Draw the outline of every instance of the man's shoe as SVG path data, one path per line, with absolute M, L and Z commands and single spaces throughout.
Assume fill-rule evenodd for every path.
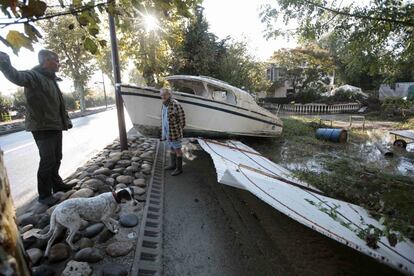
M 176 154 L 174 154 L 170 153 L 170 165 L 167 166 L 163 169 L 168 170 L 175 170 L 176 168 L 176 158 L 177 160 Z
M 176 176 L 182 173 L 183 173 L 182 164 L 182 156 L 178 157 L 177 158 L 176 164 L 176 168 L 171 174 L 172 176 Z
M 76 184 L 77 183 L 73 184 L 62 184 L 64 183 L 57 185 L 54 187 L 53 188 L 53 193 L 60 192 L 58 191 L 65 192 L 66 192 L 72 189 Z
M 53 197 L 53 196 L 49 196 L 44 198 L 39 198 L 38 201 L 39 202 L 42 204 L 49 206 L 49 207 L 54 205 L 60 200 L 56 198 Z

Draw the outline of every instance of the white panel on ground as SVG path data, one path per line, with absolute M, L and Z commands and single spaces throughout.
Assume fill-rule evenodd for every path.
M 198 139 L 199 143 L 204 150 L 211 155 L 216 169 L 218 182 L 247 190 L 279 211 L 301 223 L 323 234 L 405 273 L 414 274 L 414 243 L 408 241 L 398 242 L 394 247 L 390 245 L 386 237 L 382 237 L 377 243 L 378 249 L 370 248 L 364 239 L 359 237 L 358 233 L 373 226 L 379 229 L 383 229 L 382 225 L 376 220 L 372 218 L 364 208 L 350 203 L 325 196 L 321 191 L 294 178 L 289 171 L 267 159 L 251 148 L 238 141 L 231 140 L 221 141 Z

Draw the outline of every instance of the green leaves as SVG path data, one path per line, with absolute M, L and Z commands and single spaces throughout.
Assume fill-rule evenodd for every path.
M 88 37 L 87 37 L 84 42 L 84 48 L 92 54 L 95 55 L 98 51 L 98 46 L 95 42 L 95 41 Z
M 28 5 L 20 8 L 22 16 L 23 17 L 29 18 L 32 17 L 40 17 L 44 15 L 47 8 L 47 4 L 45 2 L 37 0 L 30 0 Z
M 29 38 L 17 31 L 12 30 L 11 32 L 10 30 L 6 38 L 6 39 L 10 46 L 12 47 L 15 54 L 19 54 L 18 53 L 22 47 L 24 47 L 32 51 L 34 50 L 32 44 L 31 40 Z
M 42 36 L 40 32 L 32 25 L 29 24 L 29 23 L 25 23 L 27 24 L 24 24 L 24 30 L 26 35 L 33 41 L 37 42 L 38 40 L 38 38 L 42 38 Z

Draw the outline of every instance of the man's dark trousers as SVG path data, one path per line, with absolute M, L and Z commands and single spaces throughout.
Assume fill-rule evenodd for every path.
M 39 199 L 43 199 L 51 196 L 53 191 L 55 192 L 58 191 L 58 187 L 62 185 L 63 181 L 59 175 L 59 170 L 62 158 L 62 130 L 43 130 L 41 131 L 33 131 L 32 133 L 38 148 L 40 157 L 40 161 L 37 175 L 38 185 L 38 189 Z

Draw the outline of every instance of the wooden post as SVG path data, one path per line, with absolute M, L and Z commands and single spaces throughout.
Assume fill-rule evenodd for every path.
M 12 275 L 27 276 L 31 274 L 26 258 L 25 252 L 21 241 L 20 236 L 15 220 L 15 209 L 12 200 L 9 182 L 3 160 L 3 153 L 0 149 L 0 275 Z

